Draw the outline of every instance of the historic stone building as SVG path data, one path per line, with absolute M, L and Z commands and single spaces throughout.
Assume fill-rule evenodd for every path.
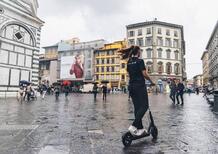
M 44 47 L 43 48 L 45 49 L 44 53 L 45 51 L 44 55 L 40 56 L 39 63 L 39 71 L 40 81 L 47 81 L 47 83 L 51 84 L 55 82 L 57 82 L 58 76 L 57 66 L 58 64 L 58 43 L 56 43 L 56 44 Z
M 207 52 L 208 51 L 209 67 L 209 78 L 210 82 L 213 86 L 218 88 L 218 20 L 213 31 L 209 39 L 208 43 L 206 47 Z
M 203 86 L 203 76 L 204 75 L 200 74 L 193 77 L 193 84 L 194 88 L 201 87 Z
M 118 51 L 119 50 L 123 48 L 126 48 L 126 40 L 122 40 L 124 41 L 118 41 L 111 43 L 105 44 L 103 48 L 96 50 L 95 51 L 94 58 L 95 56 L 95 81 L 99 83 L 101 83 L 101 81 L 106 80 L 110 83 L 108 85 L 109 87 L 110 88 L 126 88 L 127 84 L 127 70 L 126 61 L 121 59 L 119 54 Z
M 185 61 L 185 44 L 183 30 L 183 26 L 154 20 L 155 21 L 150 21 L 128 25 L 126 26 L 127 30 L 127 36 L 128 46 L 134 45 L 138 45 L 143 50 L 141 55 L 147 67 L 147 71 L 151 76 L 154 81 L 159 85 L 160 91 L 163 91 L 163 89 L 166 85 L 167 81 L 174 78 L 182 80 L 186 80 Z
M 204 51 L 201 58 L 202 62 L 203 74 L 202 73 L 203 77 L 203 84 L 208 85 L 209 83 L 209 62 L 208 55 L 208 51 Z
M 38 18 L 37 15 L 38 4 L 37 0 L 4 0 L 0 2 L 0 97 L 6 97 L 15 96 L 18 89 L 20 80 L 26 80 L 32 82 L 34 85 L 38 84 L 38 74 L 39 60 L 40 38 L 41 28 L 44 22 Z

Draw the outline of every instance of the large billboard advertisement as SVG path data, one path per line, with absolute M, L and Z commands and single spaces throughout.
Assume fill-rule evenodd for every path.
M 84 78 L 84 55 L 82 54 L 76 54 L 78 55 L 65 56 L 61 57 L 61 71 L 60 75 L 61 79 L 74 79 L 79 80 Z

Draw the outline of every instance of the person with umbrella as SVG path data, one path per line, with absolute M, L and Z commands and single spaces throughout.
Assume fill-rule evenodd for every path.
M 107 85 L 105 83 L 102 87 L 103 96 L 103 100 L 106 100 L 107 92 Z
M 70 86 L 71 82 L 67 80 L 66 80 L 64 81 L 63 82 L 64 89 L 65 95 L 65 97 L 66 99 L 70 91 Z

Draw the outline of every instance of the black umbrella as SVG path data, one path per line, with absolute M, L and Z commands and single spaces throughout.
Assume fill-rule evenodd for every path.
M 24 80 L 22 80 L 18 83 L 21 85 L 27 85 L 31 84 L 31 82 Z
M 106 84 L 110 82 L 107 80 L 103 80 L 100 82 L 104 84 L 105 83 Z
M 98 82 L 92 82 L 92 84 L 98 84 Z
M 56 86 L 58 86 L 62 84 L 59 82 L 55 82 L 51 85 Z

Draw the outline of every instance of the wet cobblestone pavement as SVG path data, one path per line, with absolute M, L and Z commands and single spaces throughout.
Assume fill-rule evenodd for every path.
M 96 102 L 93 101 L 93 96 L 89 94 L 71 94 L 66 101 L 63 94 L 57 102 L 53 96 L 49 96 L 44 100 L 39 99 L 33 102 L 20 104 L 14 99 L 0 100 L 0 154 L 91 154 L 120 154 L 125 153 L 129 154 L 134 153 L 138 154 L 155 153 L 159 154 L 168 153 L 172 154 L 179 153 L 200 153 L 204 154 L 209 153 L 218 153 L 218 116 L 213 113 L 210 107 L 200 94 L 199 96 L 194 94 L 190 96 L 185 95 L 185 102 L 184 106 L 172 104 L 167 95 L 150 95 L 150 106 L 157 126 L 159 130 L 159 136 L 157 141 L 152 141 L 151 137 L 141 139 L 133 142 L 130 148 L 124 148 L 121 139 L 122 134 L 127 130 L 133 119 L 133 112 L 132 103 L 127 101 L 127 95 L 121 94 L 117 94 L 109 95 L 106 102 L 103 102 L 99 95 Z M 144 124 L 148 121 L 144 118 Z

